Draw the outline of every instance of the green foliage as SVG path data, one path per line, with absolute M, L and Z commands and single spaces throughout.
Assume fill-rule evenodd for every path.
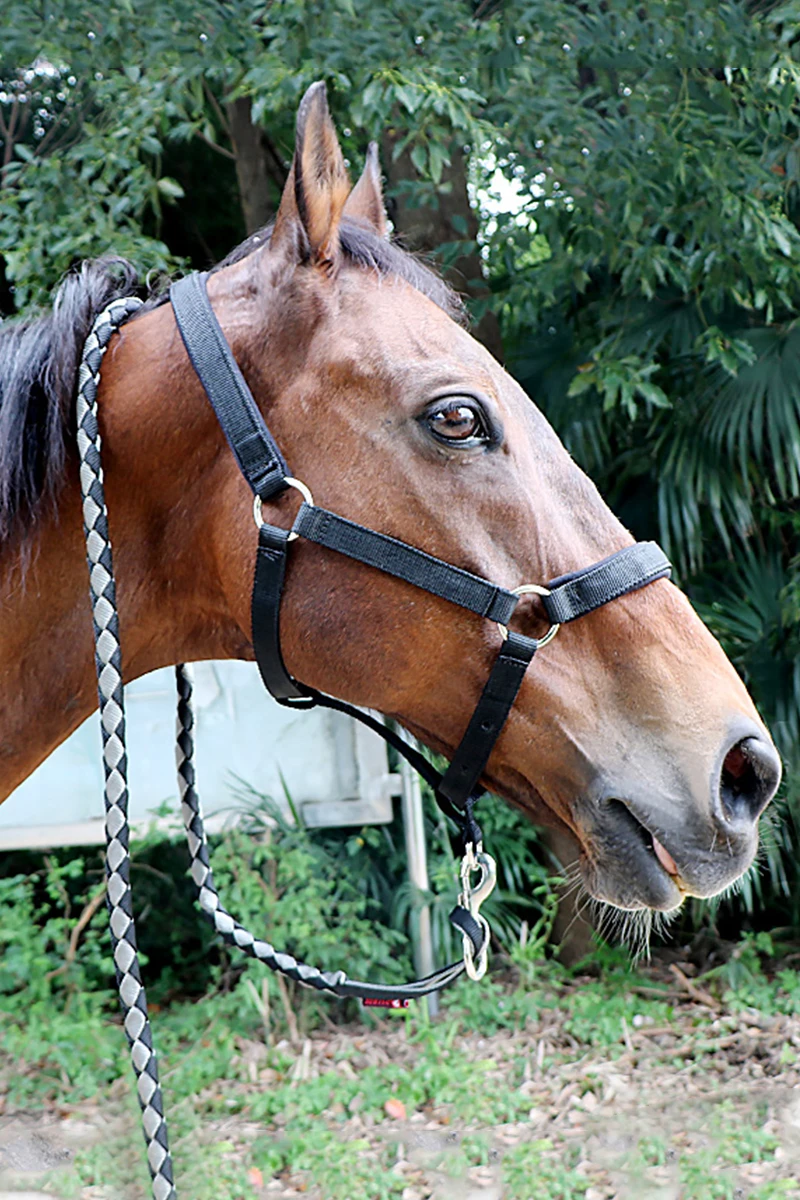
M 290 823 L 270 799 L 250 790 L 251 816 L 239 830 L 226 834 L 214 853 L 215 878 L 230 907 L 251 928 L 268 928 L 271 942 L 319 966 L 345 966 L 351 977 L 398 981 L 412 977 L 409 941 L 417 937 L 420 908 L 429 905 L 436 964 L 442 964 L 461 957 L 461 936 L 448 921 L 458 896 L 457 839 L 435 804 L 428 788 L 424 790 L 431 890 L 422 894 L 409 883 L 402 828 L 398 818 L 391 826 L 357 831 L 308 830 L 295 817 Z M 542 957 L 557 909 L 556 879 L 544 860 L 538 832 L 524 817 L 496 799 L 486 797 L 477 814 L 498 866 L 498 884 L 484 909 L 491 925 L 495 947 L 532 971 Z M 304 989 L 290 989 L 308 1020 L 320 1001 Z M 251 988 L 251 1003 L 260 1006 Z
M 504 1179 L 508 1186 L 506 1194 L 510 1200 L 528 1200 L 531 1194 L 531 1180 L 536 1179 L 540 1195 L 557 1200 L 581 1200 L 586 1194 L 588 1181 L 582 1171 L 576 1170 L 575 1153 L 569 1156 L 573 1161 L 554 1161 L 552 1142 L 548 1139 L 538 1139 L 515 1149 L 508 1157 L 504 1165 Z
M 137 106 L 126 105 L 124 122 L 118 120 L 119 105 L 126 100 L 117 77 L 95 79 L 92 84 L 72 73 L 71 67 L 29 66 L 34 57 L 15 63 L 9 78 L 3 68 L 8 58 L 0 52 L 0 77 L 7 103 L 0 103 L 0 130 L 7 156 L 0 177 L 0 252 L 16 308 L 45 301 L 50 288 L 77 259 L 112 253 L 130 258 L 143 272 L 166 269 L 176 263 L 164 243 L 142 231 L 147 214 L 158 215 L 163 202 L 172 202 L 181 191 L 173 180 L 158 175 L 162 149 L 153 113 L 153 95 L 142 96 Z M 24 120 L 33 111 L 44 115 Z M 16 122 L 16 139 L 10 136 Z
M 435 948 L 439 963 L 460 957 L 460 937 L 443 926 L 457 896 L 457 860 L 436 808 L 429 800 L 434 890 L 428 897 L 411 897 L 399 818 L 390 826 L 356 830 L 310 830 L 267 798 L 249 790 L 250 808 L 242 824 L 210 839 L 214 878 L 227 907 L 247 927 L 296 957 L 325 969 L 344 968 L 350 977 L 397 983 L 413 977 L 410 949 L 419 902 L 431 902 L 441 936 Z M 15 1018 L 52 1008 L 55 1013 L 117 1012 L 104 904 L 97 882 L 101 857 L 61 850 L 57 855 L 16 854 L 7 857 L 0 879 L 0 1010 Z M 151 1001 L 159 1003 L 212 991 L 230 995 L 237 1026 L 269 1038 L 302 1032 L 319 1024 L 321 1011 L 330 1012 L 330 999 L 277 977 L 262 965 L 227 947 L 196 909 L 184 843 L 154 835 L 134 845 L 132 876 L 137 933 Z M 539 860 L 536 831 L 519 815 L 494 800 L 481 816 L 498 861 L 500 897 L 489 911 L 496 946 L 522 956 L 532 977 L 534 960 L 541 957 L 556 907 L 554 888 Z M 494 1022 L 506 1026 L 518 1016 L 523 999 L 509 1006 L 500 995 Z M 340 1002 L 341 1015 L 361 1013 L 355 1002 Z
M 724 987 L 726 1005 L 732 1012 L 757 1009 L 762 1016 L 797 1013 L 800 1002 L 800 976 L 797 971 L 785 968 L 775 969 L 777 949 L 770 935 L 762 931 L 756 934 L 748 934 L 734 947 L 728 960 L 720 966 L 706 973 L 704 980 L 719 979 Z
M 693 1078 L 699 1093 L 693 1108 L 672 1099 L 672 1119 L 655 1132 L 623 1095 L 605 1112 L 610 1060 L 628 1053 L 627 1040 L 633 1035 L 645 1069 L 629 1077 L 634 1086 L 655 1075 L 654 1087 L 686 1079 L 686 1058 L 721 1066 L 719 1022 L 649 996 L 654 980 L 623 965 L 620 954 L 606 951 L 582 966 L 574 979 L 555 965 L 545 966 L 531 989 L 505 988 L 494 979 L 477 986 L 463 982 L 449 993 L 442 1019 L 430 1025 L 422 1008 L 379 1016 L 374 1039 L 341 1030 L 308 1043 L 314 1069 L 303 1072 L 306 1050 L 284 1039 L 270 1046 L 242 1000 L 242 989 L 173 1005 L 154 1016 L 178 1178 L 182 1189 L 198 1200 L 237 1200 L 254 1192 L 253 1172 L 334 1199 L 359 1195 L 400 1199 L 409 1180 L 396 1167 L 398 1141 L 415 1139 L 442 1181 L 462 1181 L 476 1167 L 495 1166 L 505 1195 L 527 1200 L 535 1178 L 537 1199 L 582 1198 L 598 1169 L 611 1167 L 636 1195 L 652 1189 L 650 1169 L 670 1164 L 691 1197 L 734 1196 L 732 1178 L 738 1165 L 771 1161 L 784 1138 L 778 1122 L 768 1118 L 762 1085 L 747 1103 L 747 1076 L 720 1090 L 713 1069 Z M 0 996 L 0 1084 L 10 1105 L 41 1106 L 44 1101 L 74 1108 L 77 1119 L 103 1112 L 105 1135 L 43 1184 L 67 1199 L 98 1183 L 124 1198 L 147 1186 L 132 1081 L 125 1092 L 125 1121 L 119 1121 L 120 1083 L 129 1073 L 122 1030 L 94 1009 L 64 1017 L 55 1006 L 11 1015 Z M 797 991 L 796 973 L 782 970 L 771 982 L 764 969 L 775 947 L 762 936 L 739 947 L 749 977 L 730 990 L 722 1030 L 747 1029 L 755 991 L 763 1014 L 790 1012 L 789 984 Z M 679 1056 L 636 1032 L 673 1026 L 682 1043 Z M 564 1112 L 575 1112 L 592 1136 L 577 1140 Z M 765 1183 L 753 1193 L 765 1197 L 794 1194 L 777 1183 Z M 386 1101 L 402 1104 L 406 1117 L 393 1122 Z M 576 1108 L 560 1097 L 565 1078 L 575 1094 Z M 546 1036 L 547 1048 L 538 1074 L 537 1047 Z M 630 1137 L 619 1139 L 620 1121 L 628 1120 Z M 696 1125 L 700 1137 L 687 1145 L 686 1133 Z M 598 1136 L 605 1142 L 602 1156 L 591 1149 Z
M 408 132 L 394 145 L 397 156 L 408 147 L 426 200 L 448 190 L 441 177 L 454 135 L 477 143 L 487 135 L 480 113 L 483 98 L 463 74 L 464 33 L 477 53 L 497 39 L 493 23 L 469 23 L 467 10 L 459 3 L 433 10 L 426 4 L 373 6 L 362 0 L 334 6 L 298 0 L 274 9 L 244 0 L 224 5 L 176 0 L 166 6 L 151 0 L 113 6 L 101 19 L 80 0 L 69 0 L 45 23 L 29 5 L 13 0 L 4 10 L 4 42 L 0 56 L 0 249 L 16 309 L 40 300 L 74 258 L 115 250 L 128 256 L 145 270 L 174 265 L 175 259 L 158 236 L 165 204 L 180 203 L 184 190 L 167 165 L 178 148 L 194 141 L 216 150 L 221 162 L 232 157 L 228 106 L 242 96 L 251 100 L 253 118 L 271 129 L 277 182 L 293 141 L 294 112 L 301 94 L 311 81 L 324 76 L 332 86 L 334 110 L 342 103 L 345 146 L 363 146 L 393 120 L 401 120 Z
M 669 400 L 661 388 L 652 382 L 651 377 L 659 368 L 657 363 L 642 364 L 636 355 L 628 355 L 618 359 L 602 358 L 596 365 L 590 364 L 580 370 L 570 385 L 567 393 L 570 398 L 579 396 L 590 388 L 596 389 L 602 398 L 603 411 L 608 412 L 620 406 L 627 417 L 633 422 L 639 414 L 638 401 L 643 401 L 648 416 L 654 408 L 669 408 Z
M 11 1058 L 25 1063 L 27 1069 L 14 1074 L 8 1084 L 8 1101 L 15 1107 L 24 1108 L 60 1093 L 69 1102 L 76 1102 L 94 1095 L 99 1087 L 111 1085 L 128 1066 L 123 1033 L 119 1025 L 113 1025 L 100 1012 L 96 996 L 80 993 L 67 1011 L 60 1008 L 51 1001 L 38 1000 L 6 1009 L 6 997 L 0 999 L 0 1028 L 3 1052 Z
M 582 989 L 572 995 L 570 1002 L 570 1015 L 566 1028 L 581 1044 L 618 1046 L 625 1041 L 625 1027 L 633 1028 L 633 1017 L 642 1010 L 641 999 L 625 989 L 623 984 L 634 982 L 629 975 L 626 981 L 618 972 L 614 978 L 615 986 L 609 988 L 601 1003 L 597 989 Z M 655 1002 L 648 1004 L 648 1011 L 659 1025 L 665 1024 L 671 1015 L 672 1007 L 668 1002 Z
M 0 994 L 6 1011 L 20 1010 L 28 1014 L 31 1004 L 45 1007 L 49 1002 L 84 1003 L 82 997 L 101 985 L 94 1001 L 108 999 L 102 995 L 102 983 L 113 976 L 113 964 L 106 944 L 104 926 L 105 904 L 99 906 L 99 915 L 93 914 L 73 954 L 69 951 L 72 932 L 83 908 L 90 902 L 89 892 L 98 888 L 87 887 L 85 858 L 80 855 L 58 862 L 47 858 L 39 875 L 19 874 L 0 879 Z
M 115 1031 L 105 1024 L 104 1014 L 116 1008 L 116 996 L 113 990 L 113 965 L 108 944 L 105 903 L 90 919 L 73 953 L 70 948 L 73 931 L 86 906 L 97 894 L 97 884 L 87 886 L 85 858 L 79 855 L 60 862 L 46 858 L 39 873 L 15 874 L 0 879 L 0 1040 L 5 1054 L 26 1061 L 31 1070 L 15 1073 L 8 1088 L 11 1104 L 25 1106 L 30 1100 L 60 1089 L 76 1100 L 85 1098 L 117 1077 L 124 1061 L 124 1048 Z
M 250 829 L 233 828 L 223 836 L 213 851 L 214 878 L 228 908 L 247 929 L 264 931 L 274 946 L 322 969 L 344 968 L 352 979 L 378 978 L 386 982 L 400 982 L 411 975 L 404 936 L 381 921 L 382 911 L 370 893 L 363 851 L 374 830 L 340 839 L 323 836 L 285 818 L 278 807 L 261 798 L 261 808 L 254 811 Z M 283 985 L 303 1027 L 323 1003 L 316 994 L 289 981 Z M 249 959 L 246 970 L 259 980 L 266 979 L 274 1004 L 280 1004 L 280 988 L 274 975 Z M 260 836 L 253 838 L 253 825 L 260 828 Z
M 797 515 L 800 445 L 795 314 L 798 305 L 799 81 L 792 6 L 691 5 L 619 3 L 561 7 L 562 21 L 530 32 L 537 47 L 548 45 L 553 60 L 525 114 L 531 126 L 527 147 L 509 140 L 504 163 L 528 198 L 522 213 L 550 251 L 524 267 L 515 247 L 525 242 L 518 211 L 498 215 L 486 249 L 514 371 L 547 413 L 573 453 L 638 537 L 658 537 L 675 562 L 682 581 L 743 674 L 782 751 L 787 767 L 784 805 L 765 834 L 764 872 L 748 877 L 733 905 L 749 913 L 768 907 L 797 926 L 798 862 L 792 849 L 800 805 L 796 781 L 800 759 L 797 582 Z

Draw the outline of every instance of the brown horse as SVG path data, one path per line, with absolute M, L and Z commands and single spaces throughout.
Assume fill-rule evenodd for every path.
M 586 566 L 632 542 L 521 388 L 458 323 L 458 302 L 439 279 L 388 241 L 375 150 L 352 191 L 321 87 L 301 106 L 295 160 L 274 228 L 250 239 L 209 277 L 210 298 L 231 347 L 285 457 L 322 505 L 512 589 Z M 568 830 L 579 843 L 586 885 L 593 895 L 624 908 L 672 909 L 685 895 L 708 896 L 729 885 L 751 863 L 757 842 L 757 819 L 777 787 L 781 767 L 769 737 L 730 662 L 675 586 L 662 579 L 577 621 L 537 654 L 485 772 L 484 783 L 535 818 Z M 114 337 L 104 364 L 99 404 L 111 532 L 114 543 L 126 679 L 184 659 L 251 658 L 250 597 L 257 538 L 250 494 L 183 348 L 170 305 L 152 301 Z M 113 294 L 134 288 L 131 275 L 98 263 L 65 281 L 52 315 L 0 334 L 0 800 L 94 709 L 95 683 L 76 456 L 69 436 L 76 358 L 93 316 Z M 313 687 L 390 715 L 436 750 L 450 755 L 463 734 L 500 644 L 498 627 L 406 583 L 301 540 L 292 547 L 282 614 L 282 653 L 292 675 Z M 298 501 L 292 490 L 265 507 L 265 520 L 288 526 Z M 525 596 L 514 622 L 532 634 L 544 628 L 537 599 Z

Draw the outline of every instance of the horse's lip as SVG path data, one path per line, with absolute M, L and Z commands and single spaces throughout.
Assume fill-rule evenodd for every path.
M 584 872 L 589 890 L 597 898 L 623 909 L 649 908 L 664 911 L 673 910 L 681 904 L 688 892 L 674 858 L 628 802 L 615 798 L 603 802 L 602 811 L 586 838 L 581 838 L 584 854 Z M 657 851 L 656 842 L 663 853 Z

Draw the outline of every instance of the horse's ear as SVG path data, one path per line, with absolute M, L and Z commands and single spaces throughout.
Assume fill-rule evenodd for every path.
M 344 215 L 368 224 L 382 237 L 386 237 L 388 233 L 387 217 L 383 200 L 377 142 L 372 141 L 369 145 L 363 172 L 344 205 Z
M 350 188 L 350 182 L 327 103 L 325 83 L 318 82 L 309 87 L 300 104 L 297 116 L 295 153 L 277 216 L 271 242 L 274 248 L 294 247 L 301 258 L 306 258 L 332 272 L 339 259 L 339 223 Z

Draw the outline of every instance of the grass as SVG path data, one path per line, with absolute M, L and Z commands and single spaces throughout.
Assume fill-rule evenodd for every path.
M 330 1019 L 310 1035 L 292 1042 L 277 1029 L 266 1041 L 262 1015 L 248 999 L 247 975 L 231 993 L 157 1011 L 154 1020 L 180 1196 L 196 1200 L 247 1200 L 303 1194 L 325 1200 L 413 1200 L 461 1194 L 459 1187 L 510 1200 L 602 1200 L 617 1197 L 729 1200 L 800 1197 L 799 1110 L 790 1088 L 799 1088 L 800 1021 L 791 1006 L 798 980 L 790 970 L 769 978 L 750 961 L 749 991 L 732 991 L 721 977 L 711 980 L 715 1008 L 675 989 L 667 972 L 635 972 L 607 952 L 577 976 L 545 963 L 523 989 L 510 980 L 458 985 L 447 998 L 441 1019 L 430 1025 L 421 1009 L 367 1016 L 361 1025 L 336 1026 Z M 64 1200 L 92 1197 L 141 1200 L 150 1194 L 122 1030 L 101 1009 L 74 996 L 68 1014 L 43 1001 L 25 1009 L 15 996 L 2 998 L 0 1078 L 7 1123 L 24 1120 L 45 1138 L 68 1143 L 71 1125 L 82 1129 L 71 1164 L 53 1171 L 11 1178 L 17 1188 L 36 1187 Z M 745 1003 L 755 987 L 762 1008 Z
M 146 931 L 157 917 L 164 937 L 149 944 L 161 967 L 153 1019 L 181 1200 L 278 1200 L 302 1194 L 322 1200 L 414 1200 L 470 1194 L 519 1200 L 639 1200 L 800 1197 L 800 1105 L 800 982 L 763 932 L 744 939 L 725 962 L 694 983 L 676 964 L 635 972 L 625 954 L 603 947 L 571 973 L 542 960 L 542 937 L 508 940 L 509 955 L 481 985 L 460 984 L 444 997 L 442 1017 L 430 1025 L 422 1008 L 396 1013 L 365 1011 L 279 984 L 260 966 L 222 958 L 203 977 L 210 992 L 202 1001 L 169 1001 L 205 956 L 218 953 L 207 937 L 187 957 L 184 930 L 171 922 L 177 884 L 159 868 L 151 873 L 165 892 L 150 895 Z M 77 917 L 93 903 L 83 860 L 49 858 L 37 872 L 9 873 L 0 884 L 0 1191 L 35 1187 L 62 1200 L 147 1200 L 149 1187 L 132 1079 L 109 980 L 108 938 L 100 912 L 86 925 L 78 951 L 69 951 Z M 219 868 L 250 923 L 279 925 L 281 943 L 313 944 L 315 957 L 363 955 L 368 974 L 406 970 L 402 935 L 376 921 L 366 851 L 377 854 L 381 846 L 318 843 L 302 828 L 283 831 L 280 856 L 272 842 L 229 839 L 218 849 Z M 46 1147 L 74 1152 L 69 1162 L 48 1170 Z

